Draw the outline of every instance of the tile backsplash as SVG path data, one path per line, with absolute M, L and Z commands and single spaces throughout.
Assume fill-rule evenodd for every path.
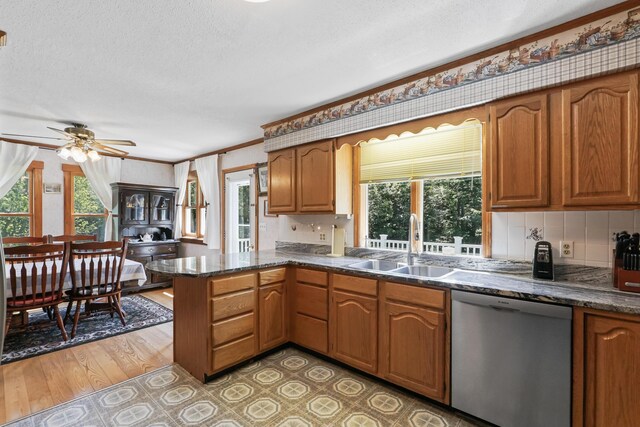
M 629 232 L 640 231 L 640 210 L 633 211 L 565 211 L 492 213 L 492 257 L 497 258 L 515 260 L 532 260 L 537 237 L 550 242 L 553 248 L 554 263 L 575 264 L 603 267 L 610 267 L 612 252 L 615 246 L 613 237 L 615 233 L 624 230 Z M 560 241 L 573 241 L 573 258 L 560 258 Z
M 349 219 L 345 216 L 339 216 L 323 214 L 324 215 L 280 215 L 278 219 L 278 240 L 287 242 L 331 245 L 332 225 L 335 225 L 346 230 L 346 246 L 353 246 L 353 219 Z M 325 240 L 321 240 L 321 235 L 324 235 Z

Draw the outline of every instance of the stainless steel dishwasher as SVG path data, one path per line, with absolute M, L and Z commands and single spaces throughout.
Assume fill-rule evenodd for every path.
M 452 290 L 452 383 L 452 407 L 503 427 L 569 427 L 571 403 L 571 327 L 572 311 L 570 307 L 491 296 Z

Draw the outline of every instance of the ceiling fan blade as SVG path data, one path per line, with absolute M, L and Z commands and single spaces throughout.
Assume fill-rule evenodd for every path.
M 117 149 L 107 146 L 103 145 L 99 143 L 94 143 L 91 148 L 120 156 L 126 156 L 130 153 Z
M 49 137 L 43 136 L 28 135 L 20 134 L 2 133 L 2 135 L 9 136 L 21 137 L 26 138 L 35 138 L 44 139 L 63 140 L 67 140 L 64 138 Z
M 132 141 L 128 140 L 122 140 L 102 139 L 93 139 L 96 143 L 112 145 L 132 146 L 136 146 L 136 143 Z
M 62 130 L 50 127 L 46 127 L 51 130 L 59 133 L 65 136 L 70 139 L 75 139 L 75 136 L 66 132 Z

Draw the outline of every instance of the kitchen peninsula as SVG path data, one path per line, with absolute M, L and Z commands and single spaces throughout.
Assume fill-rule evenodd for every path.
M 151 272 L 174 277 L 174 360 L 203 382 L 223 371 L 269 350 L 290 342 L 324 355 L 443 403 L 450 404 L 450 358 L 451 290 L 459 290 L 525 300 L 573 306 L 573 403 L 574 419 L 584 404 L 593 405 L 593 399 L 605 399 L 614 411 L 632 407 L 624 390 L 631 390 L 640 379 L 633 367 L 640 358 L 640 297 L 612 289 L 605 268 L 596 275 L 591 267 L 581 275 L 578 267 L 564 280 L 561 274 L 556 282 L 535 280 L 517 275 L 483 271 L 455 270 L 439 278 L 428 278 L 352 267 L 362 258 L 332 258 L 320 255 L 291 254 L 279 251 L 262 251 L 249 253 L 155 261 L 146 266 Z M 475 262 L 479 270 L 496 270 L 498 262 L 489 259 Z M 398 309 L 421 322 L 399 321 Z M 596 378 L 607 377 L 609 385 L 598 384 L 598 395 L 593 395 Z M 614 366 L 605 364 L 604 359 L 614 354 L 619 363 Z M 440 264 L 452 267 L 452 258 L 440 257 Z M 412 364 L 406 363 L 406 348 L 412 348 Z M 615 329 L 615 337 L 606 337 Z

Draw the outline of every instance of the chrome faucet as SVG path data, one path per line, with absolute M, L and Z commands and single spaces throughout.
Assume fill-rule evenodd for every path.
M 413 251 L 413 245 L 414 241 L 417 242 L 420 240 L 420 234 L 418 229 L 419 223 L 417 215 L 413 212 L 410 217 L 409 224 L 408 246 L 407 259 L 407 265 L 414 265 L 414 257 L 421 252 L 419 246 L 415 253 Z

